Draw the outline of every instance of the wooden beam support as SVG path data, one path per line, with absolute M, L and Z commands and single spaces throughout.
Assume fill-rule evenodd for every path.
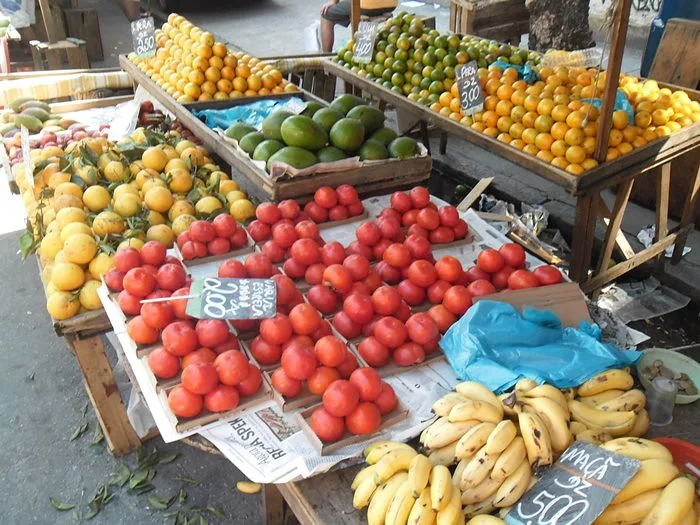
M 49 4 L 49 0 L 38 0 L 39 2 L 40 10 L 43 18 L 47 36 L 49 43 L 55 43 L 58 41 L 58 37 L 57 30 L 54 24 L 54 19 Z
M 700 200 L 700 165 L 699 163 L 695 179 L 692 187 L 688 193 L 686 198 L 686 202 L 684 206 L 679 227 L 682 228 L 693 224 L 698 210 L 698 200 Z M 681 236 L 675 246 L 671 262 L 677 265 L 681 258 L 687 237 L 687 234 Z
M 263 484 L 263 502 L 262 509 L 264 513 L 263 522 L 266 525 L 283 525 L 285 521 L 285 500 L 275 484 Z
M 616 237 L 616 243 L 619 250 L 624 258 L 628 259 L 633 256 L 635 252 L 621 228 Z M 598 212 L 599 216 L 603 221 L 607 227 L 610 223 L 612 216 L 612 214 L 605 203 L 602 198 L 599 201 L 599 208 Z
M 595 231 L 598 207 L 597 202 L 600 197 L 597 191 L 592 192 L 578 197 L 572 244 L 571 264 L 569 270 L 569 276 L 573 281 L 581 283 L 586 280 L 590 266 L 595 236 Z
M 635 179 L 629 179 L 621 183 L 617 188 L 616 198 L 613 209 L 610 213 L 610 218 L 603 244 L 603 249 L 600 256 L 597 268 L 596 274 L 599 274 L 607 269 L 614 247 L 620 233 L 623 239 L 626 239 L 620 229 L 621 224 L 633 185 Z M 600 199 L 601 206 L 605 205 Z
M 655 243 L 665 238 L 668 233 L 668 215 L 671 171 L 671 164 L 670 162 L 663 165 L 659 171 L 657 178 L 656 207 L 655 235 L 654 240 Z M 665 255 L 663 251 L 657 259 L 656 273 L 662 273 L 664 269 L 664 263 Z
M 358 29 L 360 21 L 361 15 L 361 4 L 360 0 L 351 0 L 351 25 L 352 31 L 351 35 L 354 36 Z

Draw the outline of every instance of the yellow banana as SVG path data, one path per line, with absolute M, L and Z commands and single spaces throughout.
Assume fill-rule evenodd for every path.
M 453 487 L 450 470 L 445 466 L 441 465 L 436 465 L 433 469 L 430 476 L 430 497 L 432 509 L 436 511 L 441 511 L 447 506 L 452 496 Z
M 549 433 L 554 452 L 561 453 L 572 443 L 572 436 L 568 426 L 569 419 L 567 410 L 562 409 L 557 403 L 549 398 L 542 397 L 531 399 L 524 399 L 523 401 L 526 405 L 525 409 L 531 408 L 543 421 Z
M 544 397 L 550 399 L 560 405 L 563 410 L 568 411 L 568 403 L 566 398 L 562 392 L 559 389 L 552 385 L 547 384 L 543 384 L 525 392 L 521 392 L 519 397 L 534 398 Z
M 578 387 L 577 392 L 579 397 L 586 397 L 600 393 L 605 391 L 614 389 L 619 390 L 628 390 L 633 387 L 634 382 L 633 378 L 628 371 L 620 369 L 612 369 L 603 372 L 593 377 Z
M 545 465 L 551 465 L 553 462 L 553 451 L 550 438 L 544 422 L 535 414 L 524 412 L 519 414 L 518 422 L 525 446 L 530 465 L 534 467 Z
M 408 471 L 408 477 L 412 490 L 412 495 L 417 498 L 419 497 L 423 490 L 428 484 L 430 477 L 430 473 L 433 466 L 428 457 L 422 454 L 417 454 L 411 461 Z
M 481 422 L 474 419 L 465 421 L 453 422 L 447 422 L 440 425 L 436 428 L 426 433 L 423 445 L 431 449 L 437 449 L 458 441 L 462 436 L 472 428 Z
M 569 402 L 569 406 L 572 418 L 583 423 L 590 429 L 596 429 L 605 431 L 616 437 L 621 436 L 625 436 L 633 428 L 636 415 L 633 411 L 619 412 L 606 412 L 593 407 L 588 406 L 578 401 L 574 400 Z
M 596 407 L 598 405 L 605 402 L 609 401 L 618 397 L 625 393 L 625 391 L 617 389 L 611 389 L 591 396 L 578 398 L 578 400 L 590 406 Z
M 632 458 L 640 460 L 644 460 L 657 458 L 672 462 L 673 458 L 669 450 L 662 445 L 656 442 L 642 438 L 634 437 L 621 437 L 605 443 L 600 447 L 606 450 Z
M 469 505 L 478 503 L 485 500 L 489 497 L 495 494 L 502 484 L 502 482 L 493 480 L 491 477 L 486 477 L 482 482 L 474 487 L 462 491 L 461 498 L 461 503 L 464 505 Z
M 353 504 L 354 508 L 359 509 L 366 507 L 369 503 L 371 498 L 377 487 L 377 485 L 372 477 L 366 477 L 355 490 L 353 498 Z
M 641 437 L 645 435 L 649 427 L 650 423 L 649 416 L 647 410 L 643 409 L 636 416 L 634 425 L 627 435 L 635 437 Z
M 407 480 L 398 488 L 387 510 L 385 521 L 385 525 L 406 525 L 410 513 L 415 502 L 415 498 L 413 498 L 410 485 Z
M 428 458 L 433 465 L 437 465 L 450 466 L 456 462 L 456 458 L 455 453 L 456 449 L 457 441 L 456 441 L 446 446 L 431 451 Z
M 680 471 L 674 464 L 662 459 L 650 459 L 641 462 L 641 467 L 619 493 L 615 497 L 611 503 L 616 504 L 623 503 L 643 492 L 664 487 L 679 475 Z
M 351 484 L 351 489 L 355 490 L 363 480 L 369 477 L 373 479 L 376 468 L 376 465 L 371 465 L 364 468 L 357 473 Z
M 374 477 L 374 481 L 377 486 L 383 483 L 393 476 L 396 472 L 403 471 L 407 471 L 413 458 L 418 453 L 412 449 L 397 449 L 388 453 L 381 458 L 377 464 Z
M 598 445 L 604 443 L 613 439 L 612 435 L 604 431 L 592 429 L 588 429 L 582 432 L 581 432 L 576 435 L 576 440 L 591 443 Z
M 398 489 L 407 481 L 408 476 L 406 472 L 399 472 L 390 478 L 388 481 L 377 488 L 371 499 L 367 512 L 367 517 L 368 525 L 383 525 L 385 521 L 385 517 L 389 506 Z
M 363 454 L 365 458 L 369 455 L 371 451 L 380 447 L 385 446 L 396 443 L 397 442 L 391 441 L 386 440 L 384 441 L 380 441 L 373 443 L 369 445 L 363 450 Z
M 489 476 L 497 481 L 503 481 L 512 474 L 516 470 L 523 460 L 527 458 L 527 453 L 523 438 L 518 435 L 513 441 L 499 456 Z
M 485 446 L 487 454 L 499 454 L 505 450 L 515 438 L 518 430 L 515 424 L 509 420 L 505 420 L 498 423 L 488 437 Z
M 433 404 L 432 409 L 435 414 L 439 416 L 447 416 L 452 407 L 456 406 L 455 405 L 468 399 L 468 398 L 459 393 L 455 392 L 450 392 L 438 400 Z
M 470 399 L 483 401 L 491 404 L 501 411 L 502 409 L 500 401 L 492 391 L 480 383 L 472 381 L 465 381 L 467 382 L 458 383 L 455 388 L 458 393 Z
M 498 399 L 504 412 L 504 416 L 513 417 L 517 416 L 519 408 L 516 402 L 516 397 L 515 392 L 511 393 L 504 393 L 499 395 Z
M 631 525 L 640 522 L 651 510 L 662 493 L 662 489 L 658 489 L 642 493 L 621 504 L 613 505 L 609 505 L 598 518 L 594 521 L 594 525 Z
M 420 495 L 416 500 L 409 514 L 407 522 L 408 525 L 430 525 L 435 521 L 436 512 L 431 508 L 430 489 L 426 487 L 422 490 Z
M 516 382 L 514 389 L 519 392 L 526 392 L 538 386 L 535 380 L 529 378 L 525 378 Z
M 460 491 L 456 490 L 452 490 L 451 496 L 449 502 L 442 510 L 438 511 L 435 521 L 436 525 L 454 525 L 459 522 L 460 516 L 461 514 L 463 517 L 462 511 Z
M 466 525 L 504 525 L 507 523 L 499 518 L 494 516 L 488 515 L 480 515 L 470 519 Z
M 641 525 L 673 525 L 678 524 L 693 507 L 695 496 L 695 483 L 687 477 L 682 476 L 675 479 L 666 486 L 648 514 L 642 520 Z
M 494 499 L 494 507 L 505 507 L 514 505 L 528 489 L 531 478 L 531 470 L 528 460 L 523 460 L 515 472 L 508 477 L 501 485 L 495 494 Z
M 482 515 L 487 515 L 493 512 L 496 508 L 493 503 L 495 494 L 485 500 L 479 503 L 471 505 L 466 505 L 463 507 L 463 511 L 466 518 L 471 518 Z
M 638 414 L 645 407 L 646 401 L 645 393 L 638 389 L 632 389 L 615 398 L 598 404 L 595 408 L 605 411 L 633 411 Z
M 496 424 L 500 422 L 503 418 L 503 412 L 499 408 L 492 404 L 484 401 L 470 399 L 454 406 L 447 417 L 450 422 L 460 422 L 472 420 L 476 420 L 484 422 L 490 422 Z
M 459 486 L 462 474 L 464 470 L 468 464 L 471 458 L 462 458 L 458 463 L 452 475 L 452 484 Z
M 365 449 L 366 455 L 365 453 L 366 462 L 370 465 L 376 464 L 383 456 L 394 450 L 414 450 L 410 446 L 405 443 L 391 441 L 387 441 L 375 445 L 371 445 Z
M 564 388 L 566 389 L 562 389 L 562 392 L 568 403 L 569 400 L 575 399 L 577 392 L 575 388 Z
M 569 429 L 571 433 L 575 436 L 579 433 L 586 431 L 588 428 L 586 425 L 580 422 L 576 421 L 571 421 L 569 424 Z
M 465 490 L 469 488 L 474 487 L 479 484 L 489 475 L 499 456 L 498 454 L 488 454 L 485 447 L 482 447 L 471 459 L 461 475 L 460 486 L 461 490 Z
M 698 525 L 698 515 L 695 506 L 693 506 L 683 519 L 680 521 L 679 525 Z
M 436 419 L 422 431 L 419 437 L 419 442 L 424 445 L 426 436 L 430 434 L 435 432 L 440 426 L 448 422 L 447 417 L 446 416 L 442 417 L 439 417 Z
M 456 447 L 456 458 L 459 460 L 470 457 L 478 450 L 485 445 L 489 437 L 489 436 L 496 426 L 492 423 L 488 422 L 483 422 L 473 427 L 462 436 L 459 440 Z

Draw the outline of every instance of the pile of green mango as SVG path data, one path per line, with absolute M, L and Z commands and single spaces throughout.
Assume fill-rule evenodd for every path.
M 74 122 L 64 119 L 59 115 L 52 114 L 50 106 L 45 102 L 29 97 L 21 97 L 12 101 L 9 105 L 9 110 L 0 114 L 0 136 L 5 137 L 12 137 L 19 131 L 23 124 L 28 130 L 32 134 L 38 133 L 44 129 L 48 131 L 59 131 L 65 129 Z

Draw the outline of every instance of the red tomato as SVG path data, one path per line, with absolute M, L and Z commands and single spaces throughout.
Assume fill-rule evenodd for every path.
M 321 250 L 321 262 L 327 266 L 335 264 L 340 264 L 344 261 L 346 254 L 344 247 L 339 242 L 335 241 L 330 243 L 325 244 Z
M 382 281 L 391 284 L 395 284 L 399 282 L 402 278 L 402 273 L 400 269 L 392 266 L 385 261 L 381 261 L 376 265 L 376 269 Z
M 337 205 L 330 209 L 328 215 L 329 221 L 337 221 L 347 219 L 350 215 L 347 207 L 342 205 Z
M 310 336 L 304 335 L 296 335 L 282 345 L 282 351 L 283 351 L 290 347 L 295 346 L 299 346 L 308 348 L 312 349 L 314 345 L 314 341 Z
M 408 248 L 411 254 L 414 259 L 426 259 L 431 254 L 431 247 L 430 242 L 425 235 L 425 237 L 415 233 L 409 235 L 404 242 L 404 246 Z
M 157 284 L 160 289 L 173 291 L 184 286 L 187 277 L 185 269 L 180 264 L 166 263 L 159 268 L 156 276 Z
M 316 435 L 324 442 L 332 442 L 337 441 L 345 434 L 345 423 L 343 418 L 331 415 L 324 407 L 318 407 L 313 412 L 309 420 L 309 424 Z
M 498 251 L 503 257 L 505 264 L 513 268 L 523 268 L 525 265 L 525 251 L 518 243 L 506 243 L 500 247 Z
M 374 309 L 372 301 L 369 295 L 364 295 L 355 293 L 350 295 L 344 300 L 343 307 L 344 311 L 353 322 L 362 325 L 369 323 L 374 315 Z
M 125 274 L 123 281 L 124 289 L 132 295 L 138 297 L 144 298 L 154 290 L 157 283 L 155 278 L 152 274 L 140 267 L 129 269 L 129 271 Z
M 278 274 L 271 277 L 276 283 L 277 297 L 276 301 L 278 305 L 284 305 L 289 303 L 297 296 L 297 290 L 295 284 L 287 275 Z
M 329 385 L 340 378 L 340 374 L 337 369 L 324 366 L 319 366 L 307 380 L 307 386 L 310 392 L 317 395 L 322 395 Z
M 473 281 L 467 288 L 472 297 L 476 297 L 493 294 L 497 292 L 496 288 L 490 281 L 479 279 L 480 280 Z
M 456 240 L 464 239 L 467 235 L 469 231 L 468 224 L 461 218 L 453 228 L 454 236 Z
M 556 267 L 548 265 L 543 265 L 534 269 L 532 273 L 535 275 L 542 286 L 557 284 L 563 282 L 563 277 L 560 271 Z
M 380 375 L 374 368 L 368 367 L 360 367 L 352 372 L 349 379 L 350 383 L 355 385 L 358 389 L 360 394 L 360 399 L 363 401 L 373 401 L 381 394 L 382 388 L 382 381 Z
M 495 273 L 502 269 L 505 263 L 503 256 L 497 251 L 491 248 L 487 248 L 479 253 L 477 260 L 477 267 L 481 270 L 488 273 Z
M 253 240 L 258 243 L 266 240 L 271 237 L 271 230 L 270 225 L 262 221 L 258 220 L 253 220 L 247 227 L 248 232 Z
M 431 208 L 425 208 L 420 210 L 416 218 L 416 224 L 425 229 L 430 231 L 434 230 L 440 226 L 440 219 L 439 215 L 437 211 Z
M 404 268 L 409 266 L 412 260 L 412 255 L 408 248 L 402 244 L 394 243 L 387 247 L 383 255 L 383 260 L 390 265 L 399 268 Z
M 244 228 L 239 228 L 228 238 L 230 245 L 231 249 L 235 250 L 244 246 L 248 245 L 248 237 L 246 232 Z
M 394 317 L 387 316 L 376 322 L 374 329 L 374 337 L 381 343 L 390 348 L 396 348 L 405 342 L 407 337 L 406 329 L 403 323 Z
M 335 311 L 337 306 L 337 295 L 329 288 L 323 285 L 313 285 L 306 294 L 310 304 L 323 314 L 329 314 Z
M 413 206 L 411 198 L 406 193 L 402 192 L 396 192 L 391 195 L 390 200 L 391 208 L 401 213 L 404 213 L 410 210 Z
M 186 314 L 187 299 L 178 299 L 170 301 L 171 307 L 173 311 L 175 317 L 179 319 L 188 319 L 191 317 Z M 185 296 L 189 295 L 189 287 L 184 287 L 174 291 L 171 295 L 171 297 Z
M 160 266 L 165 260 L 166 256 L 166 248 L 160 241 L 147 241 L 141 248 L 139 252 L 142 263 L 149 264 L 156 266 Z
M 429 309 L 427 313 L 435 323 L 441 333 L 445 333 L 449 328 L 457 319 L 456 315 L 451 312 L 442 304 L 437 304 Z
M 159 347 L 152 351 L 148 356 L 148 366 L 156 377 L 164 379 L 169 379 L 175 377 L 180 370 L 180 360 L 175 356 L 171 354 L 161 347 Z
M 451 286 L 447 281 L 442 280 L 438 280 L 430 286 L 427 291 L 428 300 L 433 304 L 441 304 L 445 293 Z
M 342 336 L 349 340 L 356 338 L 362 333 L 362 325 L 360 325 L 351 320 L 347 313 L 341 310 L 341 311 L 335 314 L 332 320 L 333 325 Z
M 372 247 L 372 252 L 374 259 L 381 260 L 386 250 L 393 242 L 392 240 L 383 238 L 377 243 Z
M 227 238 L 222 238 L 218 237 L 207 243 L 207 250 L 209 254 L 214 255 L 221 255 L 230 251 L 231 251 L 231 244 Z
M 295 228 L 292 224 L 284 223 L 278 223 L 272 227 L 272 239 L 277 245 L 285 249 L 289 249 L 298 238 Z
M 526 270 L 518 269 L 513 272 L 508 278 L 508 287 L 511 289 L 523 289 L 537 287 L 541 285 L 537 277 L 533 273 Z
M 376 289 L 371 296 L 373 306 L 376 313 L 385 316 L 394 314 L 398 309 L 401 303 L 402 298 L 399 292 L 394 288 L 387 285 L 383 285 Z
M 356 229 L 356 236 L 359 243 L 366 246 L 373 246 L 378 243 L 382 236 L 382 231 L 376 223 L 372 221 L 365 221 Z
M 501 290 L 508 287 L 508 280 L 510 276 L 514 271 L 513 267 L 508 266 L 504 266 L 502 269 L 495 273 L 491 277 L 491 281 L 497 290 Z
M 356 386 L 351 383 L 347 380 L 339 379 L 330 384 L 326 389 L 322 397 L 323 406 L 330 414 L 336 417 L 344 417 L 351 413 L 359 403 L 360 393 Z
M 307 267 L 305 271 L 304 278 L 306 282 L 312 285 L 317 285 L 323 283 L 323 273 L 327 267 L 321 263 L 317 263 L 311 265 Z
M 492 277 L 491 274 L 482 270 L 476 266 L 473 266 L 465 272 L 467 281 L 470 283 L 479 280 L 483 280 L 490 281 Z
M 319 205 L 325 208 L 329 209 L 335 206 L 338 202 L 338 197 L 336 191 L 332 187 L 328 186 L 323 186 L 318 188 L 314 194 L 314 201 Z
M 273 203 L 269 202 L 265 202 L 260 204 L 256 207 L 255 214 L 257 219 L 266 224 L 270 225 L 274 224 L 281 219 L 282 215 L 277 205 Z
M 361 201 L 359 201 L 351 204 L 347 205 L 348 212 L 350 217 L 353 217 L 361 215 L 364 211 L 364 206 Z
M 341 365 L 345 359 L 348 350 L 346 344 L 338 338 L 332 335 L 328 335 L 323 337 L 316 342 L 314 349 L 316 357 L 324 367 L 336 367 Z
M 322 319 L 321 326 L 309 337 L 315 342 L 321 338 L 327 335 L 331 335 L 332 331 L 331 324 L 326 319 Z
M 150 327 L 156 329 L 161 329 L 166 327 L 169 323 L 173 321 L 174 317 L 172 306 L 169 302 L 157 302 L 153 303 L 146 303 L 141 306 L 140 314 L 146 324 Z
M 272 276 L 274 272 L 272 261 L 261 253 L 253 253 L 246 258 L 245 263 L 245 268 L 249 278 L 268 278 Z
M 306 266 L 300 263 L 295 259 L 290 258 L 284 261 L 282 268 L 285 274 L 289 277 L 296 280 L 302 278 L 305 274 Z
M 374 403 L 368 402 L 361 402 L 345 419 L 348 431 L 353 434 L 358 435 L 366 435 L 374 433 L 381 426 L 381 414 L 379 409 Z
M 382 381 L 382 390 L 379 396 L 374 401 L 382 416 L 389 414 L 396 408 L 397 400 L 395 393 L 391 385 L 384 381 Z
M 379 342 L 373 335 L 363 340 L 358 346 L 358 350 L 361 356 L 367 364 L 373 367 L 381 367 L 387 364 L 391 357 L 391 352 L 388 347 Z
M 306 266 L 316 263 L 320 260 L 321 256 L 317 243 L 311 239 L 303 238 L 295 241 L 290 248 L 290 256 L 300 263 Z
M 125 274 L 126 273 L 133 268 L 139 267 L 142 264 L 141 257 L 138 250 L 130 247 L 124 247 L 119 249 L 118 249 L 114 257 L 115 268 L 119 271 Z
M 345 267 L 351 272 L 352 276 L 355 281 L 360 281 L 364 279 L 369 275 L 371 267 L 368 259 L 360 255 L 352 254 L 345 258 L 342 264 Z
M 286 315 L 278 313 L 272 318 L 263 319 L 260 324 L 260 334 L 265 341 L 273 345 L 281 345 L 291 338 L 293 334 L 293 328 L 289 319 Z
M 455 207 L 450 205 L 442 206 L 438 211 L 441 225 L 452 228 L 456 226 L 460 218 L 459 213 Z
M 127 331 L 129 336 L 139 345 L 149 345 L 157 341 L 159 333 L 158 330 L 149 326 L 140 315 L 131 319 L 127 324 Z
M 218 355 L 226 351 L 231 350 L 240 350 L 240 344 L 237 337 L 233 333 L 229 333 L 227 340 L 223 343 L 212 348 L 212 350 Z
M 223 278 L 247 278 L 247 272 L 243 263 L 236 259 L 227 259 L 219 266 L 218 273 L 218 277 Z
M 191 241 L 191 240 L 187 231 L 184 231 L 177 236 L 176 241 L 178 248 L 182 249 L 186 242 Z
M 401 225 L 399 221 L 393 218 L 381 217 L 376 220 L 376 224 L 381 232 L 382 237 L 388 239 L 392 239 L 396 237 L 400 232 Z
M 453 229 L 444 226 L 440 226 L 434 230 L 430 232 L 429 238 L 431 243 L 436 244 L 445 244 L 453 242 L 455 239 L 455 235 Z
M 273 372 L 271 376 L 271 381 L 274 388 L 284 396 L 288 398 L 292 398 L 297 396 L 301 390 L 302 382 L 288 376 L 285 372 L 283 368 L 279 368 Z
M 454 285 L 444 293 L 443 304 L 449 311 L 458 316 L 463 315 L 472 304 L 472 299 L 467 289 L 461 285 Z
M 258 320 L 251 319 L 249 320 L 231 320 L 231 323 L 234 327 L 238 333 L 242 333 L 249 332 L 257 328 L 259 324 Z
M 319 224 L 328 221 L 328 210 L 314 201 L 309 201 L 304 207 L 304 211 L 315 223 Z
M 406 322 L 405 325 L 409 340 L 422 345 L 426 344 L 439 336 L 439 329 L 437 325 L 427 313 L 420 312 L 412 315 Z
M 183 369 L 192 364 L 197 363 L 214 363 L 217 355 L 214 351 L 206 347 L 202 347 L 188 354 L 182 358 L 182 367 Z
M 177 386 L 168 393 L 168 405 L 172 412 L 178 417 L 187 418 L 191 418 L 200 414 L 204 404 L 202 396 L 188 391 L 182 386 Z
M 204 395 L 213 390 L 217 385 L 219 381 L 216 368 L 213 363 L 200 362 L 196 362 L 183 369 L 181 376 L 182 385 L 189 391 L 196 394 Z
M 202 319 L 197 321 L 195 328 L 200 345 L 206 347 L 212 348 L 226 342 L 230 334 L 228 326 L 224 320 L 212 319 Z
M 236 386 L 241 396 L 247 397 L 256 393 L 259 389 L 263 381 L 261 371 L 255 366 L 250 363 L 248 376 Z
M 213 219 L 212 224 L 218 237 L 225 238 L 231 237 L 235 233 L 237 229 L 237 224 L 234 218 L 227 214 L 223 213 L 218 215 Z
M 338 199 L 339 203 L 346 206 L 350 205 L 359 201 L 359 196 L 357 191 L 352 185 L 348 184 L 342 184 L 335 189 Z
M 219 384 L 204 396 L 204 405 L 209 412 L 223 412 L 235 409 L 239 403 L 239 393 L 237 387 Z
M 370 260 L 373 258 L 374 252 L 372 247 L 362 244 L 357 241 L 352 241 L 347 248 L 347 254 L 356 254 L 364 257 Z
M 428 240 L 429 234 L 428 230 L 414 223 L 408 228 L 407 233 L 408 237 L 413 236 L 422 237 Z
M 334 263 L 327 266 L 323 273 L 323 281 L 339 293 L 342 294 L 349 292 L 352 287 L 354 280 L 352 274 L 349 269 L 338 263 Z
M 138 315 L 140 312 L 142 306 L 140 302 L 141 298 L 130 294 L 127 290 L 123 290 L 118 294 L 117 301 L 119 306 L 123 313 L 130 316 Z
M 363 281 L 367 286 L 371 293 L 377 290 L 382 284 L 381 278 L 376 270 L 371 269 L 367 277 Z
M 250 365 L 248 359 L 242 352 L 234 350 L 230 350 L 218 355 L 214 362 L 214 366 L 218 374 L 219 380 L 222 383 L 231 386 L 237 385 L 243 381 L 248 377 L 250 370 Z
M 282 352 L 281 365 L 287 375 L 293 379 L 302 380 L 308 379 L 315 370 L 318 364 L 315 356 L 312 350 L 306 347 L 299 345 L 293 345 Z
M 435 263 L 435 269 L 437 274 L 437 278 L 450 283 L 454 283 L 459 279 L 463 272 L 461 263 L 455 257 L 449 256 L 444 256 Z
M 301 239 L 303 238 L 314 239 L 319 236 L 319 228 L 313 221 L 309 220 L 301 221 L 295 225 L 295 229 L 299 238 Z
M 340 374 L 342 379 L 347 379 L 351 374 L 354 370 L 358 368 L 358 362 L 355 356 L 351 352 L 347 352 L 344 362 L 336 368 Z
M 104 276 L 105 282 L 111 291 L 118 292 L 123 291 L 123 278 L 125 274 L 117 269 L 113 267 L 106 272 Z
M 204 220 L 195 220 L 190 226 L 188 230 L 188 234 L 191 241 L 200 242 L 205 244 L 213 240 L 216 236 L 216 230 L 212 224 Z
M 415 284 L 423 288 L 427 288 L 437 280 L 437 272 L 434 265 L 425 260 L 421 259 L 413 262 L 411 264 L 408 268 L 408 279 Z
M 268 240 L 262 245 L 261 249 L 261 253 L 269 259 L 273 263 L 277 263 L 282 262 L 285 258 L 286 253 L 284 248 L 283 248 L 277 244 L 272 240 Z
M 419 305 L 424 302 L 426 295 L 426 290 L 412 281 L 407 279 L 402 281 L 398 284 L 397 289 L 403 300 L 410 305 L 415 306 Z
M 320 325 L 321 321 L 321 317 L 318 311 L 312 306 L 306 303 L 297 304 L 290 312 L 289 317 L 294 333 L 301 335 L 308 335 L 314 332 Z
M 410 366 L 421 363 L 425 360 L 425 353 L 423 348 L 419 344 L 412 342 L 407 342 L 395 349 L 393 354 L 393 358 L 397 365 L 402 366 Z
M 281 201 L 277 206 L 282 218 L 284 218 L 292 220 L 296 219 L 301 212 L 301 209 L 297 201 L 292 199 L 287 199 Z
M 421 209 L 426 207 L 430 201 L 430 194 L 428 190 L 424 187 L 420 186 L 416 186 L 409 191 L 409 194 L 413 208 Z

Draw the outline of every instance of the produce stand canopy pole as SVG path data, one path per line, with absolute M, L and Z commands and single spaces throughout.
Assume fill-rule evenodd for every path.
M 352 36 L 354 36 L 358 29 L 361 15 L 361 11 L 360 0 L 351 0 L 351 18 Z
M 611 41 L 611 47 L 606 75 L 606 79 L 600 115 L 598 121 L 600 125 L 596 136 L 595 159 L 600 163 L 605 161 L 607 153 L 609 137 L 612 125 L 612 116 L 614 108 L 625 45 L 632 0 L 618 0 L 612 28 Z

